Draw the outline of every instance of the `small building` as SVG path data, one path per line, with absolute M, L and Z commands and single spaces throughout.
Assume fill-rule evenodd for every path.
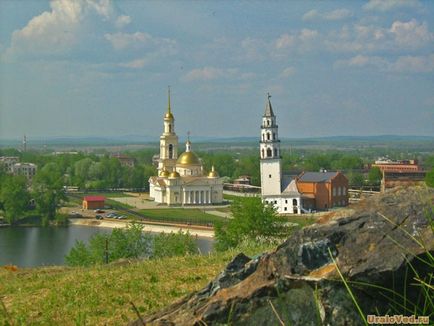
M 424 180 L 426 175 L 426 171 L 383 171 L 383 176 L 381 182 L 381 193 L 388 189 L 401 186 L 402 187 L 406 187 L 419 185 L 423 185 L 425 184 Z
M 423 170 L 420 167 L 417 160 L 402 160 L 394 161 L 387 158 L 381 158 L 377 160 L 376 160 L 374 164 L 371 165 L 371 167 L 378 167 L 383 173 L 384 171 L 391 172 L 415 172 Z
M 235 185 L 251 185 L 251 177 L 247 175 L 242 175 L 238 177 L 240 178 L 235 179 L 233 183 Z
M 1 157 L 0 158 L 0 166 L 2 166 L 5 170 L 5 172 L 12 173 L 13 173 L 13 165 L 19 162 L 19 157 L 9 157 L 3 156 Z
M 132 168 L 135 166 L 135 159 L 126 155 L 118 153 L 116 154 L 114 154 L 110 157 L 118 159 L 122 167 L 123 166 L 124 166 Z
M 103 196 L 85 196 L 83 199 L 82 208 L 85 209 L 91 210 L 94 209 L 100 209 L 104 208 L 105 204 L 105 197 Z
M 35 164 L 31 163 L 15 163 L 12 167 L 12 173 L 15 175 L 24 175 L 27 179 L 28 181 L 32 181 L 33 177 L 35 176 L 37 171 L 37 167 Z
M 304 172 L 296 178 L 297 187 L 299 191 L 303 196 L 303 205 L 304 209 L 313 209 L 322 210 L 334 207 L 342 207 L 348 205 L 348 179 L 340 172 L 327 172 Z

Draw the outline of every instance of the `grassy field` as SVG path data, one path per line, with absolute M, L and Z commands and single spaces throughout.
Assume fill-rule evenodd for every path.
M 221 217 L 205 213 L 202 209 L 191 209 L 175 208 L 173 209 L 152 209 L 140 210 L 140 212 L 147 218 L 159 221 L 182 222 L 190 222 L 194 224 L 204 224 L 209 223 L 214 224 L 215 222 L 225 220 L 223 217 Z
M 219 273 L 219 272 L 241 249 L 221 253 L 215 253 L 208 256 L 192 256 L 169 258 L 149 261 L 129 262 L 85 268 L 50 267 L 10 271 L 0 267 L 0 298 L 6 308 L 6 312 L 0 302 L 0 325 L 125 325 L 127 321 L 137 319 L 130 302 L 134 303 L 143 317 L 204 286 Z M 251 255 L 263 252 L 265 248 L 256 247 L 242 250 Z

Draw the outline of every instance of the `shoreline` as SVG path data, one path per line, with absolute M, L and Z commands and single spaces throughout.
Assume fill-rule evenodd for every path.
M 153 224 L 137 222 L 144 225 L 144 231 L 158 233 L 166 232 L 164 233 L 177 232 L 180 230 L 183 232 L 187 232 L 188 231 L 191 235 L 205 238 L 209 238 L 214 239 L 214 229 L 203 228 L 197 229 L 199 228 L 190 227 L 182 225 L 169 225 Z M 69 218 L 70 225 L 77 225 L 98 227 L 105 228 L 126 228 L 129 221 L 98 220 L 93 219 L 79 218 Z

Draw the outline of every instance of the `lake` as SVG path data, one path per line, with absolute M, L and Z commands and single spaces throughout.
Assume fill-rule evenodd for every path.
M 93 234 L 100 233 L 110 233 L 112 229 L 86 226 L 71 225 L 67 227 L 0 227 L 0 266 L 9 264 L 16 265 L 20 267 L 32 267 L 46 265 L 65 265 L 64 257 L 74 245 L 77 240 L 87 242 Z M 197 238 L 196 240 L 198 247 L 202 253 L 207 253 L 212 250 L 213 240 L 206 238 Z

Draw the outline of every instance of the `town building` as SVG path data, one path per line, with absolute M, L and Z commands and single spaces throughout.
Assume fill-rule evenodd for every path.
M 424 185 L 425 183 L 424 178 L 425 180 L 426 172 L 424 171 L 383 171 L 383 176 L 381 182 L 381 193 L 389 189 L 396 187 L 407 187 L 411 186 Z
M 105 207 L 105 197 L 103 196 L 86 196 L 83 198 L 82 207 L 82 208 L 88 210 L 97 209 L 101 209 Z
M 0 157 L 0 166 L 2 166 L 7 173 L 13 173 L 13 166 L 20 161 L 19 157 L 9 157 L 4 156 Z
M 261 186 L 261 195 L 264 202 L 274 206 L 279 214 L 299 214 L 308 212 L 312 210 L 322 210 L 334 207 L 348 205 L 348 180 L 341 172 L 304 172 L 298 176 L 288 176 L 282 174 L 282 167 L 280 149 L 280 140 L 278 134 L 278 127 L 270 100 L 271 96 L 268 95 L 264 114 L 262 118 L 260 144 L 260 164 Z
M 402 160 L 394 161 L 390 159 L 386 158 L 381 158 L 377 160 L 376 160 L 374 164 L 371 165 L 371 167 L 378 167 L 383 173 L 383 171 L 392 172 L 415 172 L 423 170 L 420 167 L 417 160 Z
M 114 158 L 118 159 L 121 165 L 121 166 L 133 168 L 135 165 L 135 159 L 124 154 L 116 153 L 117 154 L 112 154 L 111 157 Z
M 24 175 L 27 179 L 28 181 L 32 181 L 33 177 L 35 176 L 37 171 L 37 167 L 35 164 L 31 163 L 15 163 L 12 168 L 12 174 L 17 175 Z
M 158 176 L 153 176 L 149 179 L 150 191 L 150 196 L 155 202 L 168 205 L 203 205 L 218 204 L 223 202 L 223 182 L 216 171 L 213 166 L 209 173 L 205 173 L 202 162 L 198 156 L 192 150 L 192 144 L 189 138 L 186 143 L 185 152 L 178 156 L 178 137 L 175 131 L 175 119 L 171 110 L 170 99 L 170 91 L 169 89 L 168 102 L 168 108 L 163 120 L 164 128 L 162 135 L 160 137 L 160 153 L 158 159 Z

